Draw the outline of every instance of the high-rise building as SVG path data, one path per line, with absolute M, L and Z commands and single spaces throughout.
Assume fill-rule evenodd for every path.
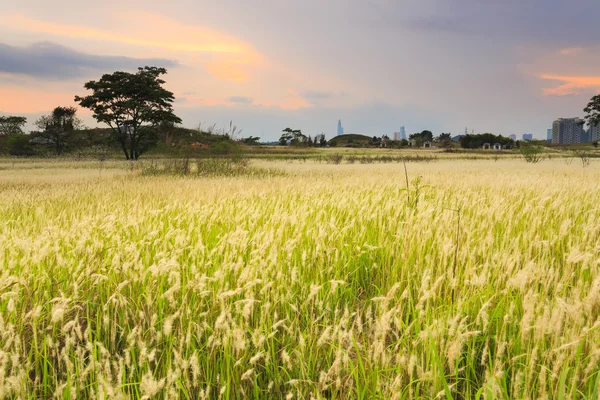
M 517 139 L 517 136 L 515 134 L 511 134 L 510 136 L 509 134 L 509 138 L 510 138 L 514 141 L 518 140 Z
M 553 122 L 552 137 L 552 144 L 575 144 L 582 143 L 584 132 L 583 120 L 579 118 L 560 118 Z
M 588 138 L 590 142 L 595 142 L 600 141 L 600 124 L 597 125 L 589 127 L 588 134 L 589 138 Z
M 408 138 L 406 136 L 405 127 L 403 126 L 401 126 L 400 131 L 400 140 L 404 140 Z
M 399 141 L 400 139 L 400 132 L 394 132 L 393 135 L 393 140 L 395 141 Z
M 553 129 L 551 128 L 549 129 L 547 129 L 547 141 L 551 143 L 552 141 L 552 135 Z
M 343 135 L 344 134 L 344 130 L 342 124 L 341 125 L 341 120 L 338 120 L 337 131 L 337 136 Z
M 522 135 L 522 139 L 525 141 L 529 141 L 533 140 L 533 135 L 531 134 L 526 133 Z

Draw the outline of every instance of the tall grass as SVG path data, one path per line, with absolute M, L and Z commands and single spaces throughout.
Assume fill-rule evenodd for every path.
M 189 179 L 159 174 L 141 178 L 139 173 L 111 169 L 99 176 L 96 169 L 57 169 L 42 176 L 36 168 L 0 170 L 0 380 L 0 397 L 25 398 L 398 398 L 597 398 L 600 379 L 600 227 L 598 163 L 585 168 L 552 160 L 537 164 L 503 161 L 412 163 L 407 168 L 413 183 L 407 188 L 402 164 L 278 164 L 285 175 L 251 179 L 244 175 Z

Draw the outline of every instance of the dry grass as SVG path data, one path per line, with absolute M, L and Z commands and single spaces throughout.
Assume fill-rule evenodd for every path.
M 256 162 L 257 166 L 285 170 L 283 176 L 198 178 L 142 175 L 119 162 L 100 172 L 97 163 L 43 165 L 0 163 L 0 397 L 25 398 L 383 398 L 597 398 L 600 375 L 600 210 L 600 164 L 593 161 L 587 168 L 553 159 L 531 166 L 522 160 L 444 161 L 408 165 L 411 184 L 407 191 L 402 164 L 328 164 Z M 414 179 L 420 175 L 425 186 L 417 190 Z

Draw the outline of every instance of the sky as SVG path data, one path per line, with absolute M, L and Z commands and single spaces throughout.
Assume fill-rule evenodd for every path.
M 0 9 L 0 115 L 26 115 L 31 123 L 57 106 L 74 105 L 73 96 L 85 94 L 84 83 L 116 70 L 135 71 L 138 66 L 153 65 L 167 68 L 166 87 L 176 95 L 175 111 L 186 127 L 229 127 L 230 121 L 242 131 L 241 136 L 260 136 L 263 141 L 277 140 L 283 128 L 301 129 L 305 134 L 334 136 L 340 118 L 346 133 L 390 136 L 405 125 L 407 134 L 428 129 L 437 133 L 491 132 L 504 135 L 531 133 L 542 139 L 556 118 L 583 116 L 583 109 L 593 95 L 600 93 L 600 30 L 596 29 L 600 6 L 598 0 L 218 0 L 173 0 L 169 1 L 141 0 L 89 2 L 70 0 L 22 0 L 4 3 Z M 81 109 L 80 114 L 88 127 L 97 126 L 89 111 Z

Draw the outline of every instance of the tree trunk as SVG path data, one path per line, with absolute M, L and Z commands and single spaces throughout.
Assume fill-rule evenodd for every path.
M 136 154 L 135 137 L 135 133 L 130 135 L 130 159 L 133 160 L 137 160 Z
M 121 147 L 125 155 L 127 161 L 128 159 L 129 161 L 129 154 L 127 150 L 126 145 L 124 140 L 120 140 Z

